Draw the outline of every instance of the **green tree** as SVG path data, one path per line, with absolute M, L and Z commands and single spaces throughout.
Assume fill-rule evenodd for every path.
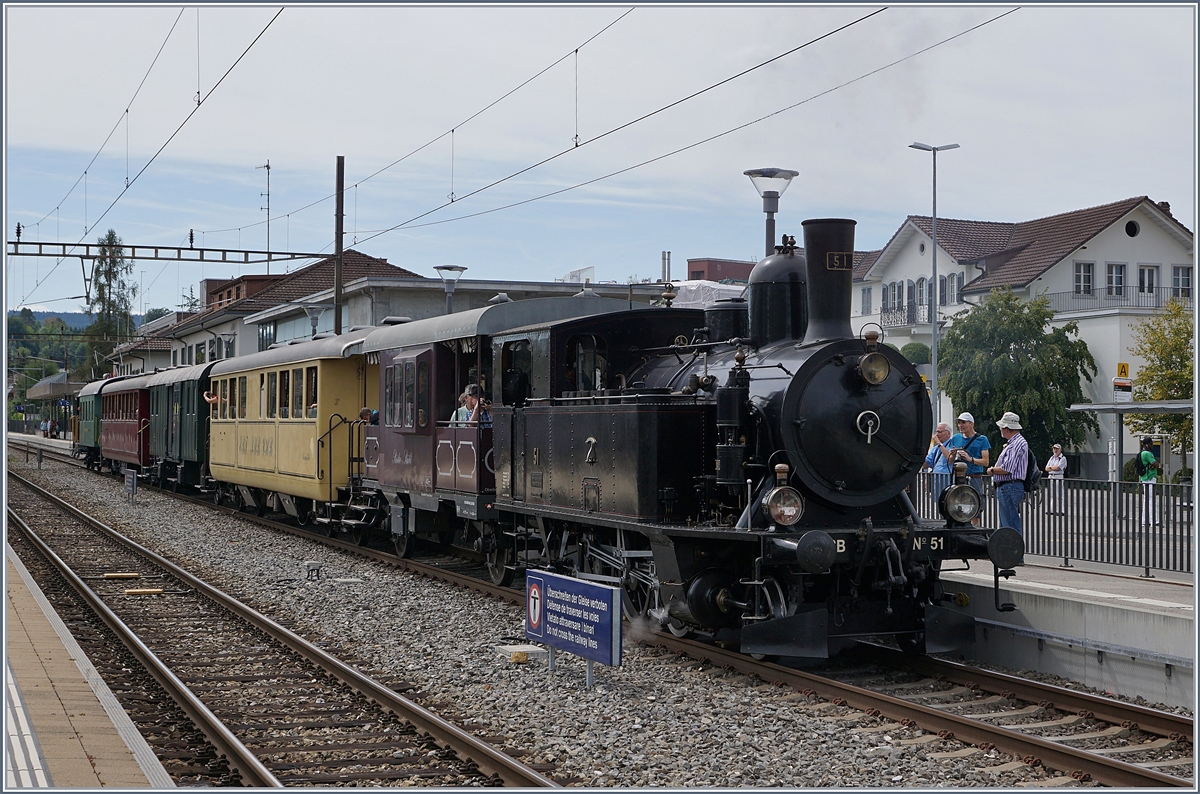
M 931 362 L 931 352 L 930 347 L 920 342 L 910 342 L 902 347 L 900 351 L 903 356 L 912 363 L 917 365 L 928 364 Z
M 977 419 L 977 430 L 986 434 L 995 450 L 1004 444 L 995 422 L 1006 410 L 1019 413 L 1025 437 L 1039 461 L 1046 459 L 1053 443 L 1062 443 L 1065 448 L 1077 448 L 1085 442 L 1088 430 L 1097 435 L 1100 427 L 1093 414 L 1068 412 L 1070 404 L 1088 402 L 1083 393 L 1082 380 L 1090 382 L 1097 369 L 1086 343 L 1078 337 L 1078 325 L 1072 321 L 1059 328 L 1049 327 L 1054 315 L 1045 296 L 1022 302 L 1009 288 L 996 289 L 976 307 L 956 315 L 938 354 L 943 387 L 954 405 L 954 412 L 971 411 Z
M 1163 310 L 1133 327 L 1132 331 L 1136 343 L 1130 351 L 1147 362 L 1136 373 L 1133 394 L 1136 400 L 1192 399 L 1194 393 L 1193 334 L 1193 312 L 1179 299 L 1173 298 L 1168 301 Z M 1173 449 L 1187 454 L 1193 430 L 1193 414 L 1164 415 L 1126 415 L 1124 424 L 1135 433 L 1165 434 L 1170 437 Z
M 195 294 L 194 287 L 189 285 L 188 292 L 181 295 L 181 302 L 178 308 L 183 311 L 193 312 L 198 311 L 201 307 L 200 302 Z
M 130 279 L 133 263 L 125 258 L 122 240 L 111 228 L 106 235 L 97 240 L 99 251 L 93 266 L 91 291 L 92 295 L 87 312 L 93 319 L 86 331 L 93 338 L 88 344 L 88 358 L 93 362 L 97 362 L 110 353 L 118 343 L 132 335 L 133 330 L 132 309 L 138 290 L 137 284 Z
M 146 310 L 142 323 L 144 324 L 172 313 L 172 310 L 164 307 L 154 308 Z

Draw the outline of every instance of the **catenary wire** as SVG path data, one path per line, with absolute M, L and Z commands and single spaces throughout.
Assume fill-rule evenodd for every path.
M 410 229 L 421 228 L 474 218 L 549 198 L 606 180 L 651 164 L 697 147 L 760 123 L 891 68 L 1020 10 L 1019 6 L 1008 11 L 899 59 L 765 115 L 644 161 L 592 179 L 537 196 L 486 210 L 445 219 L 412 225 L 410 221 L 395 227 L 381 230 L 365 230 L 361 233 L 372 235 L 362 239 L 365 242 L 381 235 L 401 228 Z
M 802 44 L 734 75 L 643 115 L 563 150 L 457 198 L 452 202 L 446 202 L 408 220 L 365 238 L 360 242 L 366 242 L 382 234 L 401 228 L 448 206 L 483 192 L 530 171 L 578 149 L 645 120 L 778 60 L 788 55 L 812 45 L 862 22 L 886 10 L 884 7 L 828 32 L 809 40 Z
M 284 8 L 280 9 L 213 86 L 206 97 L 188 114 L 178 127 L 130 181 L 76 243 L 72 247 L 78 246 L 90 232 L 112 209 L 165 149 L 203 105 L 250 51 L 282 13 Z M 49 278 L 66 257 L 58 261 L 42 279 L 35 283 L 34 287 L 21 299 L 23 304 Z
M 35 225 L 39 224 L 43 221 L 67 200 L 74 190 L 85 177 L 87 172 L 95 162 L 123 120 L 128 124 L 128 112 L 161 54 L 174 30 L 183 14 L 185 9 L 180 9 L 180 12 L 138 86 L 116 123 L 80 176 L 57 205 L 55 209 L 48 211 Z
M 498 104 L 553 68 L 567 58 L 576 53 L 623 19 L 635 9 L 630 8 L 599 31 L 594 34 L 573 50 L 564 55 L 518 85 L 454 126 L 387 165 L 354 183 L 351 187 L 356 187 L 390 169 L 436 143 Z M 336 197 L 336 192 L 309 203 L 286 214 L 296 214 Z M 208 230 L 204 233 L 221 233 L 233 231 L 239 228 L 249 228 L 266 222 L 261 221 L 241 227 L 231 227 L 226 229 Z

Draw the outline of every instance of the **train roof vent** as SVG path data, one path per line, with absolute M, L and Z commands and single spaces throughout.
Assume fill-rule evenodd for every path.
M 285 347 L 290 343 L 284 342 L 278 342 L 272 344 L 267 348 L 268 350 L 273 349 L 282 348 L 280 347 Z
M 577 293 L 572 297 L 595 297 L 598 295 L 589 287 L 585 287 L 578 293 Z
M 337 334 L 330 332 L 321 332 L 311 337 L 311 340 L 317 340 L 324 339 L 333 338 L 337 336 Z M 309 341 L 308 339 L 303 341 Z
M 354 332 L 371 328 L 375 326 L 367 325 L 355 325 L 350 327 L 348 332 Z
M 290 345 L 295 345 L 304 343 L 310 341 L 308 337 L 301 337 L 290 340 L 285 344 Z
M 398 325 L 412 322 L 412 318 L 404 316 L 388 316 L 381 321 L 381 325 L 388 326 Z
M 499 292 L 494 297 L 487 301 L 488 304 L 495 305 L 503 303 L 512 302 L 512 300 L 506 292 Z

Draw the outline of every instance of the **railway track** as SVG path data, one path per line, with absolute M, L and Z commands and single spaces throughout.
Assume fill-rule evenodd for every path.
M 423 785 L 544 787 L 557 785 L 547 777 L 370 678 L 260 614 L 15 475 L 10 475 L 21 487 L 9 489 L 10 528 L 19 529 L 24 543 L 38 551 L 94 610 L 187 715 L 229 767 L 228 784 L 256 786 L 357 784 L 390 785 L 398 781 L 420 781 Z
M 784 697 L 802 699 L 806 708 L 868 736 L 898 734 L 888 740 L 919 743 L 934 757 L 974 760 L 1002 771 L 1009 764 L 1040 764 L 1072 778 L 1106 785 L 1191 787 L 1193 727 L 1190 718 L 927 657 L 914 658 L 872 649 L 869 667 L 811 672 L 759 661 L 712 645 L 662 634 L 641 641 L 691 660 L 679 663 L 692 670 L 753 676 L 795 690 Z M 250 520 L 429 576 L 493 595 L 515 603 L 523 603 L 523 592 L 481 581 L 481 574 L 446 560 L 402 560 L 386 552 L 316 536 L 312 532 L 222 508 Z

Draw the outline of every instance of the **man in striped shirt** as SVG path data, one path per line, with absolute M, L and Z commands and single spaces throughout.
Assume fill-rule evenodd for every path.
M 996 491 L 1001 526 L 1011 527 L 1023 534 L 1020 512 L 1020 508 L 1025 495 L 1024 484 L 1028 463 L 1029 447 L 1021 432 L 1022 428 L 1018 415 L 1012 412 L 1005 412 L 1001 419 L 996 422 L 1006 443 L 997 460 L 995 465 L 987 469 L 987 474 L 992 475 Z

